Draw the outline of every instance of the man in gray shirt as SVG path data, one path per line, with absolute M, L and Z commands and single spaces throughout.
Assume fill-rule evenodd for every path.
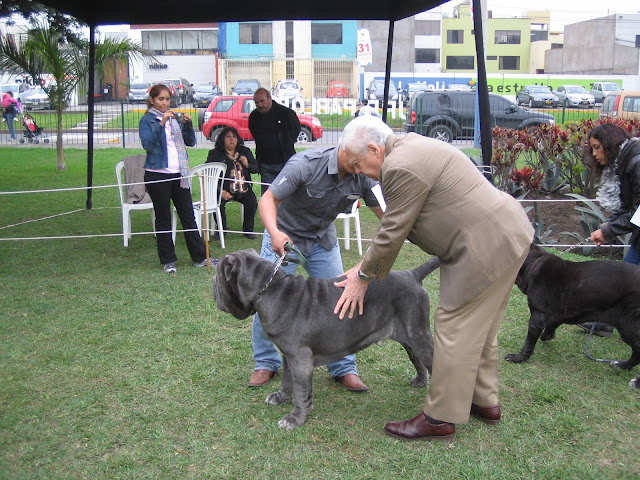
M 319 278 L 336 278 L 344 272 L 334 222 L 338 214 L 350 210 L 352 204 L 361 197 L 378 217 L 382 217 L 382 210 L 371 188 L 377 183 L 362 174 L 356 174 L 343 151 L 337 148 L 305 150 L 291 157 L 259 202 L 259 212 L 266 230 L 263 239 L 260 256 L 275 262 L 284 253 L 284 245 L 288 242 L 297 247 L 310 263 L 306 268 L 309 275 Z M 253 322 L 252 335 L 255 369 L 248 386 L 262 386 L 272 378 L 281 366 L 281 357 L 272 343 L 265 335 L 257 312 Z M 354 355 L 350 355 L 327 365 L 330 375 L 351 391 L 364 391 L 369 388 L 359 379 Z M 288 274 L 294 274 L 297 268 L 295 263 L 280 268 Z

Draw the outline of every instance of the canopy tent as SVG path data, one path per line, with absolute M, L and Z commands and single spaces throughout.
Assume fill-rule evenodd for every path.
M 166 24 L 212 22 L 277 20 L 389 20 L 389 27 L 383 108 L 383 118 L 385 118 L 390 78 L 394 25 L 396 21 L 441 5 L 446 0 L 405 0 L 383 1 L 357 0 L 326 0 L 317 2 L 284 2 L 280 0 L 249 0 L 221 3 L 199 0 L 187 0 L 175 5 L 161 5 L 155 0 L 113 0 L 109 2 L 79 2 L 75 0 L 38 0 L 43 4 L 86 22 L 90 27 L 90 62 L 93 62 L 94 29 L 98 25 L 154 23 Z M 480 113 L 481 139 L 491 139 L 488 90 L 486 80 L 482 26 L 482 0 L 473 0 L 473 9 L 478 71 L 478 86 Z M 94 81 L 90 77 L 88 99 L 88 160 L 87 181 L 88 187 L 92 186 L 93 157 L 93 121 Z M 491 141 L 482 142 L 483 163 L 489 166 L 491 155 Z M 92 208 L 91 190 L 89 187 L 87 197 L 87 208 Z

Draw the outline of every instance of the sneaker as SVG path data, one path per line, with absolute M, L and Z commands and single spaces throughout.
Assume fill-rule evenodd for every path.
M 208 259 L 208 265 L 214 267 L 219 263 L 219 260 L 212 257 Z M 207 266 L 207 260 L 206 258 L 202 260 L 203 261 L 193 263 L 195 267 L 200 268 L 198 267 L 203 267 Z
M 170 262 L 164 265 L 164 272 L 167 273 L 176 273 L 177 270 L 174 262 Z

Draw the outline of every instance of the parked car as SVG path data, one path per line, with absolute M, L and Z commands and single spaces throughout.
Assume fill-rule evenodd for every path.
M 557 107 L 559 104 L 559 99 L 548 87 L 540 85 L 527 85 L 522 87 L 516 94 L 516 102 L 518 105 L 527 104 L 530 108 L 547 106 L 552 107 Z
M 428 91 L 417 93 L 412 97 L 407 113 L 407 120 L 403 125 L 405 131 L 417 133 L 447 142 L 457 139 L 468 139 L 473 138 L 474 132 L 476 92 L 466 91 L 444 90 L 434 91 Z M 543 113 L 522 108 L 502 96 L 495 94 L 489 94 L 491 124 L 492 128 L 496 126 L 515 129 L 524 129 L 544 124 L 554 124 L 555 120 L 553 116 Z
M 590 94 L 594 96 L 596 103 L 602 103 L 607 94 L 611 92 L 617 91 L 622 89 L 618 83 L 612 82 L 594 82 L 590 91 Z
M 48 95 L 42 87 L 38 86 L 31 90 L 29 96 L 21 100 L 24 110 L 31 110 L 42 109 L 49 110 L 52 108 L 50 99 Z
M 130 85 L 128 96 L 128 100 L 131 102 L 145 102 L 149 96 L 149 92 L 151 85 L 150 83 L 134 83 Z
M 193 101 L 194 90 L 193 85 L 187 79 L 180 77 L 174 78 L 163 80 L 164 83 L 165 81 L 172 82 L 175 86 L 177 91 L 177 95 L 181 96 L 181 103 L 189 103 Z
M 424 83 L 407 83 L 401 91 L 402 99 L 405 104 L 408 104 L 412 95 L 415 93 L 424 91 L 428 90 L 428 86 Z
M 152 86 L 158 84 L 162 84 L 168 87 L 171 95 L 170 108 L 175 108 L 182 104 L 182 97 L 178 93 L 177 86 L 172 81 L 164 80 L 159 82 L 153 82 Z
M 235 87 L 231 87 L 232 95 L 253 95 L 258 88 L 262 88 L 260 82 L 256 79 L 242 79 L 237 81 Z
M 339 97 L 349 97 L 349 91 L 346 83 L 341 81 L 330 81 L 329 86 L 326 92 L 325 96 L 330 98 Z
M 559 100 L 560 104 L 566 107 L 593 107 L 595 104 L 595 97 L 586 91 L 585 87 L 578 85 L 562 85 L 557 88 L 555 94 Z
M 214 98 L 204 113 L 202 131 L 205 137 L 214 142 L 224 127 L 229 126 L 235 127 L 243 140 L 254 140 L 249 130 L 249 115 L 256 108 L 252 96 L 244 95 L 233 95 L 231 96 L 219 96 Z M 297 142 L 308 142 L 317 140 L 323 136 L 323 128 L 318 117 L 304 114 L 297 114 L 301 124 L 301 131 L 298 137 Z
M 475 89 L 471 86 L 467 84 L 457 84 L 453 83 L 455 84 L 450 84 L 446 85 L 444 89 L 447 90 L 456 90 L 471 91 Z
M 302 101 L 302 90 L 303 90 L 298 81 L 294 80 L 279 80 L 274 89 L 272 95 L 274 99 L 283 104 L 289 105 L 295 100 Z
M 205 84 L 197 87 L 197 88 L 193 96 L 193 106 L 197 108 L 205 108 L 209 106 L 214 97 L 222 95 L 222 91 L 218 85 L 210 84 Z
M 615 91 L 609 93 L 604 99 L 600 111 L 599 116 L 617 119 L 628 120 L 640 120 L 640 91 Z
M 367 89 L 366 88 L 367 95 L 366 99 L 371 100 L 378 100 L 381 104 L 384 99 L 384 79 L 373 79 Z M 393 100 L 397 101 L 399 97 L 397 89 L 394 83 L 390 81 L 389 88 L 388 100 Z

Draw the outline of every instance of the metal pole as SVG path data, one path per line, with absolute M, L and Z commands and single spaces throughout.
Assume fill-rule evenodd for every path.
M 93 22 L 90 26 L 89 60 L 88 97 L 87 101 L 88 109 L 88 124 L 87 133 L 88 137 L 87 168 L 87 190 L 86 209 L 92 209 L 92 190 L 93 164 L 93 143 L 94 121 L 94 94 L 95 72 L 95 25 Z
M 122 98 L 120 99 L 121 107 L 121 113 L 122 123 L 121 121 L 122 129 L 122 137 L 123 149 L 126 148 L 125 139 L 125 124 L 124 103 L 124 99 Z
M 491 166 L 492 150 L 492 132 L 490 110 L 488 86 L 487 82 L 484 49 L 482 14 L 481 0 L 473 0 L 473 4 L 474 14 L 473 13 L 475 37 L 478 78 L 478 83 L 477 88 L 480 113 L 481 148 L 483 165 L 487 166 Z M 489 179 L 491 180 L 490 174 Z
M 393 41 L 395 20 L 389 20 L 389 28 L 387 49 L 384 91 L 383 104 L 382 119 L 386 124 L 387 116 L 388 101 L 389 93 L 390 75 L 392 59 Z

